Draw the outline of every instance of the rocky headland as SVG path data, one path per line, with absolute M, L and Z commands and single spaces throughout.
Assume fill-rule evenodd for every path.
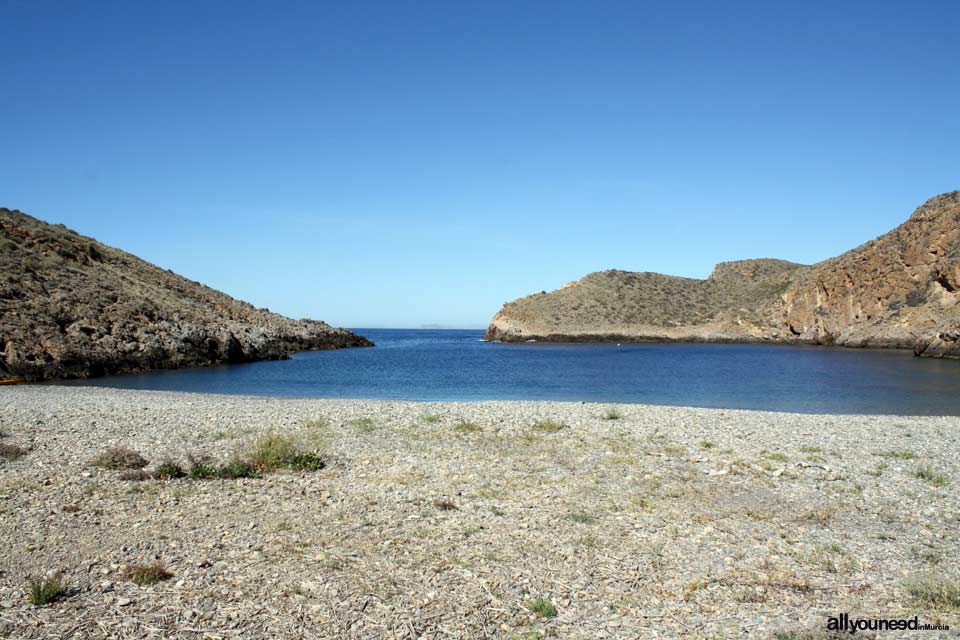
M 168 271 L 60 225 L 51 225 L 16 210 L 0 208 L 0 381 L 91 377 L 105 374 L 283 358 L 296 351 L 373 345 L 366 338 L 316 320 L 295 320 L 261 309 Z
M 506 304 L 492 319 L 485 338 L 500 341 L 608 341 L 763 342 L 913 349 L 917 355 L 960 358 L 960 194 L 958 190 L 932 198 L 918 208 L 906 222 L 890 232 L 841 255 L 813 265 L 802 265 L 771 258 L 720 263 L 706 280 L 613 270 L 593 273 L 558 290 L 530 295 Z

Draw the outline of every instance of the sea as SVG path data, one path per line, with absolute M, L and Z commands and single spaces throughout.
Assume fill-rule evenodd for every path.
M 284 397 L 363 398 L 431 401 L 542 400 L 599 403 L 630 403 L 833 414 L 960 415 L 960 361 L 915 358 L 909 352 L 803 346 L 724 344 L 573 344 L 539 343 L 503 344 L 483 341 L 481 330 L 358 329 L 353 330 L 376 342 L 377 347 L 296 353 L 288 360 L 229 365 L 114 376 L 63 383 L 120 388 Z

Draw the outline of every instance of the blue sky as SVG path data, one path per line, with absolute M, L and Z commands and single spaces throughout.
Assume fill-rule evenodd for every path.
M 0 204 L 60 223 L 262 307 L 348 326 L 484 326 L 502 302 L 610 267 L 705 278 L 717 261 L 759 256 L 814 263 L 894 228 L 928 197 L 960 187 L 960 9 L 955 2 L 394 2 L 304 3 L 49 2 L 0 0 L 0 88 Z

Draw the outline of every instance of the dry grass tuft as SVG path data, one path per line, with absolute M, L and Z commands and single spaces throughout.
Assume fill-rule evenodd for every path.
M 167 569 L 161 562 L 158 561 L 148 565 L 133 565 L 128 568 L 127 575 L 130 580 L 139 586 L 145 586 L 155 584 L 172 578 L 175 575 Z
M 119 470 L 142 469 L 148 465 L 150 462 L 133 449 L 122 447 L 113 447 L 102 452 L 91 460 L 90 464 L 97 467 L 110 470 Z

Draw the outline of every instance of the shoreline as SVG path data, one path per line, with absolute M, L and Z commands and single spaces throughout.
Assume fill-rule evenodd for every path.
M 176 638 L 412 637 L 515 638 L 723 637 L 816 631 L 839 612 L 960 624 L 956 609 L 923 599 L 915 586 L 928 579 L 960 584 L 960 496 L 960 417 L 807 414 L 629 404 L 534 401 L 435 402 L 261 397 L 43 384 L 0 388 L 0 443 L 28 451 L 16 461 L 0 462 L 0 539 L 12 541 L 0 578 L 0 637 L 149 637 L 151 633 Z M 257 479 L 124 481 L 118 473 L 89 466 L 90 459 L 111 446 L 130 446 L 152 462 L 203 455 L 221 461 L 270 432 L 291 436 L 321 451 L 329 464 L 318 472 L 279 471 Z M 61 601 L 35 609 L 24 601 L 24 578 L 57 569 L 73 591 Z M 141 588 L 123 578 L 128 564 L 162 561 L 175 577 Z M 556 607 L 556 616 L 545 616 L 530 607 L 540 597 Z

